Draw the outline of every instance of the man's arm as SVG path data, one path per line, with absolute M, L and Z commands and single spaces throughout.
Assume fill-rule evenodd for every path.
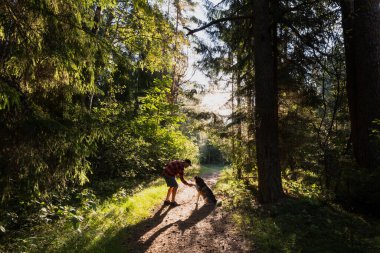
M 182 183 L 188 186 L 194 186 L 194 184 L 189 183 L 184 179 L 183 174 L 180 174 L 179 176 Z

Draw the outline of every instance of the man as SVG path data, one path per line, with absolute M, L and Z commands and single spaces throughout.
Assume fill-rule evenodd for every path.
M 182 160 L 184 161 L 176 160 L 172 161 L 166 165 L 163 172 L 163 176 L 169 188 L 167 194 L 166 200 L 164 201 L 164 205 L 178 206 L 179 205 L 175 200 L 176 195 L 178 187 L 178 184 L 175 178 L 175 177 L 179 175 L 181 182 L 188 186 L 194 186 L 194 184 L 189 183 L 183 178 L 184 174 L 184 169 L 190 166 L 191 166 L 191 161 L 188 159 Z M 169 200 L 171 194 L 171 203 Z

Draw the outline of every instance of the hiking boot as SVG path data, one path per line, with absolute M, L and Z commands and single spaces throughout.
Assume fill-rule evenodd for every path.
M 172 204 L 171 203 L 171 202 L 166 200 L 163 202 L 163 204 L 164 206 Z
M 175 207 L 181 205 L 179 204 L 178 203 L 174 201 L 175 202 L 171 202 L 170 205 L 171 207 Z

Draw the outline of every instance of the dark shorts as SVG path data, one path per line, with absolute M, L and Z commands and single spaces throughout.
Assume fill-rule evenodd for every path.
M 178 187 L 178 184 L 175 178 L 176 177 L 172 177 L 165 175 L 163 175 L 164 178 L 166 182 L 168 187 Z

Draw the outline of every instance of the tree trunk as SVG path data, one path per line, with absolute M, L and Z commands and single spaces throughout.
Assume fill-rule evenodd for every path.
M 272 203 L 283 197 L 283 193 L 279 161 L 278 140 L 278 92 L 275 80 L 275 59 L 273 47 L 274 39 L 274 27 L 270 13 L 270 0 L 256 0 L 253 5 L 255 17 L 254 32 L 254 49 L 255 71 L 256 109 L 255 113 L 256 119 L 256 141 L 258 169 L 259 189 L 258 201 L 262 203 Z
M 373 170 L 380 166 L 380 149 L 375 139 L 371 136 L 373 129 L 379 129 L 379 126 L 374 125 L 373 121 L 380 118 L 380 17 L 380 9 L 378 0 L 341 0 L 346 61 L 347 81 L 347 90 L 351 124 L 352 140 L 354 156 L 359 166 Z
M 249 120 L 248 123 L 247 127 L 248 143 L 248 160 L 246 166 L 246 172 L 250 173 L 252 172 L 255 165 L 254 158 L 255 145 L 254 141 L 255 127 L 254 112 L 253 99 L 254 95 L 253 86 L 253 81 L 249 86 L 249 87 L 246 99 L 247 99 L 247 115 Z
M 236 135 L 238 149 L 239 155 L 241 155 L 242 149 L 241 150 L 242 144 L 242 130 L 241 109 L 241 76 L 240 69 L 236 70 L 236 98 L 237 104 L 235 113 L 237 121 L 237 137 Z M 237 169 L 237 178 L 240 179 L 242 178 L 242 166 L 240 160 Z M 238 63 L 241 61 L 239 51 L 237 57 L 237 61 Z

